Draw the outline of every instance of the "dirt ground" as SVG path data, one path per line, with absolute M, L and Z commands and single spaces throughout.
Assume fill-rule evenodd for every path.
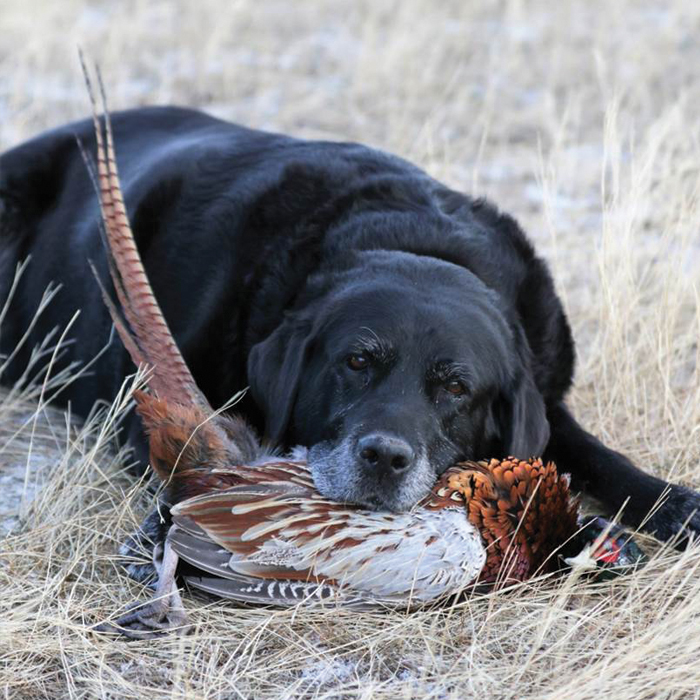
M 585 426 L 648 470 L 700 489 L 700 215 L 700 5 L 696 2 L 495 0 L 438 2 L 202 0 L 196 3 L 132 0 L 108 2 L 4 0 L 0 6 L 0 151 L 53 126 L 88 115 L 88 104 L 77 58 L 77 45 L 101 64 L 113 109 L 158 103 L 186 104 L 247 125 L 309 137 L 361 141 L 408 158 L 458 190 L 490 198 L 520 221 L 552 268 L 577 338 L 577 379 L 570 403 Z M 653 561 L 628 578 L 593 584 L 575 575 L 556 581 L 535 581 L 511 591 L 471 599 L 447 610 L 387 614 L 246 609 L 184 595 L 195 630 L 192 635 L 145 642 L 115 641 L 89 632 L 89 625 L 115 614 L 148 592 L 124 576 L 113 554 L 148 506 L 149 498 L 127 473 L 128 456 L 114 451 L 113 433 L 127 398 L 81 427 L 45 403 L 65 377 L 55 377 L 47 386 L 3 393 L 0 409 L 0 685 L 6 698 L 478 698 L 625 699 L 700 698 L 700 547 L 678 554 L 641 537 Z

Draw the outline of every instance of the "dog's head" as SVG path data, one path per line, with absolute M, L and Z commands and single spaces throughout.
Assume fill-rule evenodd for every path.
M 533 383 L 528 345 L 517 320 L 509 317 L 497 295 L 466 269 L 433 259 L 405 254 L 375 252 L 359 255 L 359 263 L 344 271 L 313 280 L 300 305 L 267 339 L 253 347 L 248 361 L 249 379 L 253 397 L 266 412 L 268 435 L 274 440 L 307 445 L 314 479 L 320 492 L 331 499 L 398 511 L 408 509 L 427 493 L 438 475 L 457 460 L 508 455 L 527 457 L 541 454 L 549 435 L 543 400 Z

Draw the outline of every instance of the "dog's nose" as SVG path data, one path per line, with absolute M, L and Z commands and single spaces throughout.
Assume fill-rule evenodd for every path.
M 363 466 L 369 469 L 398 475 L 406 471 L 411 467 L 414 457 L 414 452 L 410 445 L 403 439 L 391 435 L 380 433 L 372 433 L 361 438 L 358 442 L 357 453 Z

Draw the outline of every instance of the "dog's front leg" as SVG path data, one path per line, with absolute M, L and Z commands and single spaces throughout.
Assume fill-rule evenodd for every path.
M 670 484 L 639 469 L 625 456 L 607 447 L 599 440 L 581 427 L 562 402 L 547 410 L 551 429 L 551 436 L 544 457 L 554 461 L 561 471 L 571 473 L 576 488 L 582 488 L 599 500 L 613 512 L 624 506 L 622 517 L 624 523 L 633 527 L 639 527 L 665 541 L 676 537 L 675 546 L 685 546 L 691 536 L 700 537 L 700 493 L 680 485 Z

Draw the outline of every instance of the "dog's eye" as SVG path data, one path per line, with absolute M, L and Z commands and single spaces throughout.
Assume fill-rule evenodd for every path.
M 347 366 L 352 370 L 356 371 L 360 371 L 365 369 L 369 367 L 370 361 L 367 355 L 363 353 L 355 353 L 348 356 L 346 360 Z
M 451 380 L 445 383 L 444 388 L 451 394 L 455 396 L 459 396 L 466 393 L 466 388 L 463 383 L 457 380 Z

